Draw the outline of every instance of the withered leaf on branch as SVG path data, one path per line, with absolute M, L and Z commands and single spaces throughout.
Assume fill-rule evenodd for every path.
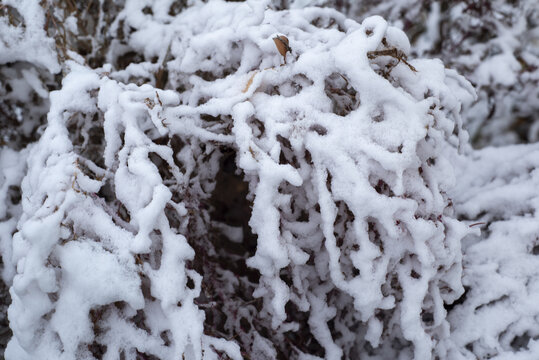
M 277 36 L 273 38 L 273 39 L 278 50 L 281 55 L 282 55 L 286 63 L 286 56 L 287 52 L 291 52 L 292 50 L 289 45 L 289 41 L 288 38 L 283 35 L 279 36 Z

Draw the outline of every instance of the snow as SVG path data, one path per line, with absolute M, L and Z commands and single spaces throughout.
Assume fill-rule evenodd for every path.
M 25 26 L 14 26 L 10 24 L 8 15 L 0 18 L 0 64 L 3 64 L 16 61 L 27 61 L 45 68 L 52 73 L 56 73 L 60 71 L 60 66 L 57 60 L 54 48 L 54 40 L 47 36 L 44 30 L 44 25 L 45 19 L 44 12 L 44 8 L 40 6 L 34 0 L 7 0 L 2 3 L 7 7 L 12 7 L 15 11 L 12 16 L 17 16 L 21 18 L 19 21 Z
M 0 243 L 3 281 L 10 287 L 9 325 L 13 334 L 5 353 L 6 359 L 164 359 L 275 358 L 284 355 L 301 359 L 384 358 L 417 359 L 534 358 L 538 353 L 539 290 L 537 225 L 538 147 L 532 144 L 473 149 L 465 126 L 473 130 L 488 110 L 486 87 L 511 92 L 520 81 L 525 96 L 537 94 L 532 85 L 537 73 L 523 70 L 523 63 L 536 64 L 533 50 L 516 56 L 526 24 L 515 19 L 510 32 L 499 16 L 490 19 L 501 31 L 486 44 L 462 40 L 473 52 L 457 54 L 457 70 L 447 68 L 441 59 L 428 59 L 431 45 L 445 39 L 444 21 L 461 16 L 463 27 L 483 26 L 483 18 L 470 16 L 464 7 L 456 5 L 446 15 L 437 3 L 422 11 L 406 2 L 395 8 L 383 2 L 371 8 L 394 18 L 408 4 L 410 13 L 428 12 L 423 35 L 409 41 L 402 21 L 393 24 L 377 14 L 355 21 L 332 9 L 306 6 L 326 4 L 321 1 L 291 1 L 290 10 L 277 10 L 272 1 L 192 1 L 176 15 L 170 0 L 152 2 L 131 0 L 104 13 L 99 5 L 89 52 L 55 49 L 54 30 L 45 31 L 50 15 L 64 22 L 70 43 L 87 30 L 65 9 L 54 11 L 30 0 L 6 1 L 4 10 L 24 22 L 24 27 L 0 16 L 0 76 L 10 85 L 0 89 L 20 134 L 4 132 L 0 148 Z M 505 113 L 513 116 L 512 98 L 506 98 L 488 131 L 493 135 Z M 235 202 L 239 192 L 245 205 L 229 204 L 230 213 L 218 214 L 216 195 Z M 273 38 L 286 36 L 292 51 L 281 56 Z M 221 194 L 216 194 L 226 175 L 236 180 Z M 473 85 L 456 71 L 468 68 Z M 224 163 L 228 155 L 234 162 L 227 171 Z M 53 92 L 54 73 L 62 79 Z M 242 221 L 228 222 L 241 211 Z M 522 114 L 534 110 L 526 101 Z M 350 4 L 350 13 L 362 7 Z M 513 13 L 510 5 L 499 11 Z
M 449 317 L 455 327 L 454 334 L 455 343 L 461 347 L 463 353 L 471 352 L 478 357 L 492 356 L 499 359 L 514 356 L 515 340 L 518 336 L 526 339 L 519 354 L 525 358 L 534 356 L 536 329 L 533 319 L 537 316 L 537 270 L 538 262 L 536 253 L 537 237 L 535 210 L 538 203 L 536 194 L 537 182 L 537 145 L 489 148 L 475 153 L 473 157 L 461 159 L 464 163 L 461 167 L 459 186 L 455 190 L 455 201 L 462 214 L 474 222 L 485 222 L 481 236 L 472 236 L 463 243 L 465 252 L 463 284 L 468 287 L 466 299 Z M 472 175 L 470 168 L 478 169 Z

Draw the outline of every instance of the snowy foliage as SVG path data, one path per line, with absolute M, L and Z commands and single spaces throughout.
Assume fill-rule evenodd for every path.
M 537 144 L 525 146 L 515 146 L 504 148 L 489 148 L 475 153 L 472 157 L 460 159 L 459 185 L 455 190 L 454 200 L 459 211 L 464 217 L 484 228 L 481 236 L 471 235 L 462 242 L 465 254 L 463 283 L 466 289 L 466 294 L 450 314 L 449 320 L 454 327 L 454 339 L 457 346 L 471 358 L 518 359 L 535 359 L 539 351 L 537 320 L 539 316 L 539 272 L 539 231 L 537 219 L 538 199 L 537 193 L 539 156 Z
M 405 31 L 412 41 L 414 52 L 417 56 L 441 58 L 446 65 L 457 70 L 468 78 L 477 89 L 478 98 L 465 109 L 463 116 L 475 146 L 500 145 L 525 142 L 535 142 L 539 137 L 539 122 L 537 115 L 539 108 L 539 54 L 537 47 L 539 36 L 539 8 L 534 0 L 507 1 L 503 0 L 489 1 L 462 0 L 456 1 L 439 0 L 417 1 L 413 0 L 390 1 L 291 0 L 291 7 L 302 7 L 310 5 L 335 7 L 355 19 L 361 19 L 370 15 L 381 15 L 391 23 Z
M 181 186 L 187 174 L 181 174 L 174 163 L 171 148 L 153 143 L 143 131 L 153 127 L 144 102 L 145 97 L 155 93 L 152 87 L 124 86 L 72 63 L 73 68 L 62 84 L 62 90 L 52 94 L 47 129 L 28 157 L 29 170 L 22 185 L 24 214 L 19 223 L 20 230 L 13 238 L 14 260 L 19 265 L 12 289 L 13 303 L 9 311 L 14 337 L 7 350 L 8 358 L 24 358 L 26 352 L 32 358 L 62 359 L 93 358 L 93 354 L 103 350 L 105 359 L 118 358 L 119 354 L 132 358 L 139 352 L 165 359 L 179 358 L 183 354 L 199 354 L 210 345 L 219 348 L 221 342 L 202 336 L 202 314 L 192 302 L 200 290 L 200 276 L 185 268 L 185 262 L 194 255 L 184 236 L 171 229 L 165 214 L 167 203 L 180 217 L 187 213 L 184 203 L 177 204 L 170 202 L 172 195 L 148 156 L 154 154 L 168 163 L 176 180 L 173 186 Z M 233 346 L 231 351 L 238 359 L 238 350 Z M 163 95 L 163 101 L 175 101 Z M 193 283 L 192 288 L 187 287 L 188 280 Z M 163 346 L 167 341 L 173 346 Z
M 5 351 L 7 359 L 339 359 L 440 359 L 535 358 L 539 352 L 537 280 L 536 172 L 537 146 L 527 145 L 471 150 L 466 125 L 481 145 L 517 142 L 510 128 L 517 117 L 527 119 L 525 140 L 533 140 L 537 90 L 537 53 L 533 47 L 534 29 L 531 6 L 501 2 L 497 10 L 415 1 L 373 4 L 291 1 L 290 8 L 269 1 L 223 2 L 140 1 L 83 3 L 27 0 L 0 4 L 0 111 L 0 240 L 3 282 L 10 288 L 9 326 L 14 333 Z M 425 26 L 408 40 L 410 18 L 426 15 Z M 355 21 L 332 9 L 304 6 L 331 4 L 360 20 Z M 478 98 L 471 84 L 444 62 L 469 76 L 478 91 Z M 395 23 L 395 27 L 379 16 L 362 17 L 379 12 Z M 486 32 L 487 41 L 474 34 Z M 458 40 L 461 51 L 451 50 Z

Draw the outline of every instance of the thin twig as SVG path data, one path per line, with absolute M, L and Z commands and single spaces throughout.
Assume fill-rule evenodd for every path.
M 479 225 L 484 225 L 487 223 L 483 222 L 479 222 L 475 223 L 468 226 L 471 227 Z
M 371 51 L 366 54 L 369 59 L 373 59 L 379 56 L 390 56 L 396 59 L 400 62 L 401 61 L 409 67 L 413 72 L 417 72 L 417 70 L 410 64 L 406 61 L 406 57 L 405 54 L 399 51 L 395 48 L 391 48 L 393 49 L 389 49 L 381 50 Z

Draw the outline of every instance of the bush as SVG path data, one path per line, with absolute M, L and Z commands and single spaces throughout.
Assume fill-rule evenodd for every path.
M 271 359 L 278 358 L 457 359 L 534 353 L 535 335 L 529 315 L 536 310 L 521 294 L 533 291 L 533 271 L 516 272 L 516 255 L 535 250 L 532 226 L 513 255 L 499 250 L 504 221 L 534 207 L 514 208 L 519 201 L 494 192 L 501 180 L 509 185 L 515 177 L 531 190 L 533 158 L 515 162 L 528 147 L 511 147 L 507 157 L 516 164 L 496 174 L 496 159 L 502 151 L 472 151 L 460 114 L 463 106 L 473 103 L 476 94 L 469 82 L 438 60 L 415 58 L 406 34 L 377 15 L 356 23 L 335 10 L 318 8 L 273 10 L 264 2 L 229 3 L 216 0 L 206 4 L 163 1 L 114 3 L 31 2 L 5 3 L 6 54 L 0 72 L 5 78 L 3 105 L 14 120 L 1 130 L 4 143 L 0 150 L 0 223 L 4 281 L 10 288 L 9 320 L 13 335 L 6 350 L 6 359 Z M 473 330 L 473 323 L 513 301 L 528 309 L 511 313 L 507 320 Z M 508 284 L 494 292 L 486 292 L 493 270 L 480 267 L 485 261 L 495 267 L 512 260 L 510 269 L 500 272 Z M 37 19 L 34 38 L 27 17 L 19 21 L 25 5 Z M 480 234 L 471 222 L 485 222 L 501 231 Z M 488 200 L 474 206 L 468 188 Z M 39 59 L 23 56 L 32 46 L 38 46 Z M 476 182 L 465 171 L 485 170 Z M 496 204 L 512 205 L 496 218 Z M 515 291 L 509 288 L 519 274 L 525 274 Z M 482 248 L 493 243 L 492 254 Z M 526 255 L 531 266 L 536 258 Z
M 472 82 L 477 91 L 477 99 L 464 107 L 463 118 L 475 147 L 498 146 L 519 143 L 537 142 L 538 136 L 538 91 L 539 79 L 537 70 L 539 63 L 536 43 L 539 29 L 537 7 L 534 1 L 525 0 L 515 1 L 475 1 L 471 0 L 451 1 L 369 1 L 293 0 L 290 7 L 302 7 L 308 5 L 330 6 L 342 11 L 352 18 L 361 19 L 372 14 L 380 15 L 396 26 L 404 30 L 411 40 L 415 55 L 423 57 L 434 57 L 442 59 L 446 65 L 457 70 Z

